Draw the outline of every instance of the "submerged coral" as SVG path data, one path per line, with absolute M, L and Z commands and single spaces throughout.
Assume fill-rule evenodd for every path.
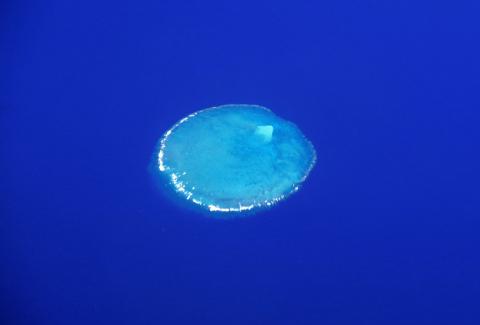
M 316 157 L 314 147 L 294 124 L 279 117 L 265 107 L 254 105 L 224 105 L 198 111 L 182 119 L 166 132 L 161 139 L 157 159 L 157 168 L 160 173 L 164 174 L 175 191 L 189 201 L 211 211 L 236 212 L 271 206 L 296 191 L 308 175 L 315 163 Z

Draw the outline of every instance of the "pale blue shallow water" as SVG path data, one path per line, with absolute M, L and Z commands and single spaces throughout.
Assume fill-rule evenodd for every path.
M 215 107 L 196 112 L 181 120 L 165 133 L 161 140 L 157 157 L 157 170 L 167 176 L 167 181 L 177 193 L 190 202 L 214 212 L 241 212 L 271 206 L 298 190 L 315 163 L 316 157 L 315 149 L 295 124 L 279 117 L 263 106 L 234 104 Z

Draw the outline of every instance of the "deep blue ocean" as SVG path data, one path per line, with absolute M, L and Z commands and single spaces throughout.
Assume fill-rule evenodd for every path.
M 479 150 L 480 100 L 479 1 L 175 1 L 41 1 L 5 0 L 0 3 L 0 325 L 189 324 L 395 325 L 399 324 L 480 325 L 480 154 Z M 318 157 L 316 166 L 300 191 L 267 212 L 222 221 L 200 214 L 176 203 L 158 189 L 148 168 L 161 135 L 181 118 L 202 108 L 231 103 L 256 104 L 268 107 L 279 116 L 295 122 L 315 146 Z

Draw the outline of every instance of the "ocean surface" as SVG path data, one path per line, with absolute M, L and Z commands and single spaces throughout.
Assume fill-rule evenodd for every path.
M 7 0 L 0 3 L 0 325 L 189 324 L 305 324 L 360 325 L 433 324 L 480 325 L 480 184 L 479 122 L 480 96 L 479 3 L 475 1 L 238 1 L 22 1 Z M 161 135 L 182 117 L 203 108 L 231 103 L 258 104 L 297 124 L 316 148 L 318 162 L 299 192 L 269 210 L 239 218 L 219 220 L 176 204 L 157 187 L 148 168 Z

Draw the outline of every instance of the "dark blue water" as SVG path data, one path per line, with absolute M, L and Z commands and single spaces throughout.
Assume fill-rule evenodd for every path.
M 7 1 L 0 4 L 0 170 L 0 321 L 1 325 L 150 324 L 480 324 L 480 311 L 479 130 L 479 2 L 391 1 L 146 1 L 128 2 Z M 301 191 L 271 210 L 245 218 L 217 221 L 180 207 L 156 190 L 147 168 L 159 137 L 179 118 L 199 109 L 226 103 L 260 104 L 298 125 L 317 148 L 318 163 Z

